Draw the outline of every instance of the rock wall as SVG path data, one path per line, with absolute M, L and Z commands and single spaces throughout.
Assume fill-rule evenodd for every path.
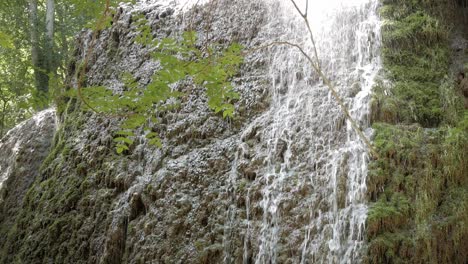
M 40 175 L 39 171 L 43 162 L 48 155 L 52 144 L 53 138 L 56 128 L 56 119 L 54 110 L 46 110 L 37 114 L 31 119 L 20 124 L 8 132 L 0 141 L 0 235 L 2 238 L 0 242 L 0 249 L 6 246 L 8 233 L 14 228 L 14 224 L 24 205 L 23 200 L 28 190 L 34 182 Z
M 364 241 L 364 227 L 367 209 L 365 195 L 368 157 L 366 148 L 354 131 L 323 81 L 297 50 L 282 46 L 266 49 L 248 49 L 277 40 L 296 41 L 313 54 L 305 25 L 288 1 L 219 0 L 208 5 L 183 13 L 160 1 L 150 5 L 124 6 L 116 10 L 111 27 L 99 33 L 86 68 L 87 86 L 105 86 L 117 92 L 123 90 L 122 73 L 129 72 L 145 87 L 160 64 L 150 58 L 150 49 L 136 43 L 138 14 L 146 17 L 156 38 L 173 37 L 192 27 L 198 31 L 202 41 L 216 42 L 225 45 L 237 41 L 248 50 L 245 63 L 232 81 L 241 98 L 235 104 L 237 117 L 225 120 L 208 109 L 203 90 L 186 81 L 175 88 L 184 93 L 178 109 L 158 113 L 159 122 L 151 128 L 163 139 L 163 148 L 152 147 L 139 135 L 131 148 L 122 155 L 115 154 L 113 135 L 122 120 L 82 110 L 79 100 L 66 98 L 57 106 L 60 123 L 52 149 L 22 201 L 22 206 L 1 222 L 3 241 L 0 248 L 0 263 L 321 263 L 355 263 L 361 258 Z M 317 26 L 317 44 L 321 65 L 332 80 L 354 118 L 369 137 L 369 97 L 374 78 L 380 68 L 380 24 L 377 14 L 378 1 L 334 1 L 310 11 Z M 75 89 L 76 77 L 91 42 L 92 33 L 84 30 L 78 38 L 74 58 L 69 66 L 68 89 Z
M 318 78 L 307 74 L 304 61 L 296 60 L 304 68 L 299 71 L 291 65 L 276 64 L 279 69 L 269 69 L 269 64 L 294 57 L 293 52 L 273 53 L 269 50 L 257 50 L 246 57 L 246 62 L 233 82 L 241 97 L 236 103 L 237 118 L 226 120 L 209 110 L 202 90 L 187 82 L 176 88 L 185 93 L 179 109 L 159 113 L 160 123 L 152 127 L 163 139 L 163 148 L 150 147 L 143 137 L 138 137 L 131 149 L 122 156 L 115 153 L 112 133 L 117 130 L 121 120 L 81 110 L 79 100 L 67 98 L 58 105 L 59 127 L 52 141 L 55 128 L 54 113 L 48 111 L 12 130 L 0 143 L 0 238 L 0 263 L 249 263 L 258 262 L 297 263 L 301 261 L 336 263 L 346 253 L 358 257 L 359 252 L 345 252 L 339 243 L 362 243 L 363 233 L 349 225 L 340 226 L 333 216 L 347 218 L 339 212 L 353 210 L 349 190 L 367 188 L 372 205 L 367 223 L 368 263 L 462 263 L 466 258 L 466 171 L 466 115 L 460 109 L 453 84 L 443 76 L 449 72 L 449 53 L 466 55 L 466 45 L 460 50 L 455 41 L 451 53 L 446 29 L 440 19 L 447 16 L 444 4 L 455 1 L 423 1 L 383 0 L 382 16 L 396 20 L 384 29 L 384 57 L 387 76 L 395 85 L 392 90 L 384 83 L 374 88 L 373 121 L 387 124 L 374 124 L 376 145 L 381 156 L 371 164 L 368 184 L 359 181 L 357 187 L 350 184 L 350 171 L 366 172 L 366 155 L 346 128 L 345 119 Z M 87 85 L 102 85 L 118 91 L 124 86 L 119 76 L 124 72 L 131 72 L 142 86 L 146 85 L 159 64 L 149 58 L 149 49 L 135 43 L 136 29 L 135 17 L 141 13 L 150 21 L 154 36 L 159 38 L 175 36 L 188 28 L 196 28 L 202 39 L 227 44 L 236 40 L 248 48 L 282 37 L 284 28 L 296 29 L 294 22 L 284 24 L 279 14 L 266 6 L 268 1 L 220 0 L 217 7 L 204 7 L 181 13 L 166 4 L 118 8 L 110 29 L 100 32 L 87 69 Z M 324 49 L 336 47 L 329 57 L 341 59 L 329 64 L 325 63 L 336 79 L 346 76 L 338 85 L 347 105 L 351 105 L 363 88 L 357 81 L 365 75 L 355 62 L 362 57 L 349 48 L 322 43 Z M 68 82 L 71 88 L 91 40 L 91 32 L 83 31 L 78 39 L 74 59 L 70 64 Z M 374 35 L 358 45 L 363 49 L 377 52 L 378 38 Z M 358 12 L 349 17 L 340 24 L 353 25 L 367 13 Z M 334 32 L 353 44 L 355 36 L 342 27 Z M 425 40 L 424 45 L 414 45 L 414 33 Z M 365 217 L 365 207 L 352 218 Z M 399 34 L 408 29 L 415 30 L 413 35 Z M 455 64 L 467 63 L 459 55 Z M 352 66 L 343 71 L 341 61 Z M 284 175 L 281 181 L 268 175 Z M 360 125 L 366 126 L 367 116 Z
M 231 201 L 228 197 L 228 179 L 232 161 L 236 152 L 240 128 L 268 107 L 264 66 L 268 56 L 262 50 L 249 56 L 240 73 L 234 80 L 236 90 L 242 95 L 236 106 L 240 114 L 233 120 L 225 120 L 208 109 L 203 91 L 189 84 L 180 86 L 179 90 L 186 93 L 178 110 L 161 113 L 160 122 L 154 129 L 160 133 L 164 146 L 160 149 L 148 145 L 144 139 L 139 139 L 128 153 L 120 156 L 115 154 L 112 134 L 118 127 L 119 121 L 80 110 L 78 101 L 72 99 L 59 106 L 60 128 L 56 134 L 53 149 L 36 177 L 29 178 L 33 183 L 20 206 L 1 221 L 0 263 L 221 263 L 223 259 L 223 243 L 226 209 Z M 149 50 L 135 43 L 136 31 L 135 16 L 142 13 L 150 22 L 156 37 L 166 37 L 180 34 L 187 26 L 194 26 L 201 32 L 206 29 L 208 16 L 213 16 L 212 33 L 203 36 L 214 42 L 225 43 L 236 41 L 248 47 L 264 42 L 266 37 L 259 33 L 265 21 L 265 6 L 261 2 L 243 0 L 239 1 L 219 1 L 222 8 L 209 9 L 197 8 L 184 15 L 191 17 L 192 24 L 188 25 L 179 13 L 169 6 L 157 4 L 134 9 L 120 8 L 114 18 L 112 27 L 100 33 L 87 70 L 87 85 L 102 85 L 118 90 L 123 85 L 119 78 L 122 72 L 131 72 L 144 86 L 159 65 L 148 58 Z M 69 83 L 74 83 L 73 77 L 90 43 L 91 33 L 85 30 L 79 37 L 74 61 L 69 65 Z M 232 240 L 241 245 L 240 234 L 234 234 Z M 4 199 L 14 199 L 8 190 Z
M 387 81 L 375 87 L 373 105 L 375 137 L 374 142 L 381 156 L 370 164 L 368 186 L 370 205 L 367 224 L 368 252 L 367 263 L 466 263 L 468 246 L 465 238 L 468 234 L 468 226 L 466 222 L 468 215 L 468 162 L 468 113 L 463 108 L 463 98 L 455 79 L 456 73 L 468 62 L 467 31 L 463 9 L 452 0 L 417 1 L 396 0 L 384 2 L 381 13 L 386 22 L 383 31 L 383 58 Z

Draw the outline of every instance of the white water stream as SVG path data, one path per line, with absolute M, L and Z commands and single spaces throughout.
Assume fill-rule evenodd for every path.
M 262 167 L 257 170 L 257 177 L 249 189 L 246 204 L 247 223 L 244 238 L 244 263 L 283 263 L 288 256 L 299 263 L 359 263 L 363 246 L 367 208 L 365 200 L 368 153 L 366 146 L 353 129 L 329 91 L 300 52 L 293 47 L 277 46 L 272 49 L 269 73 L 271 80 L 272 103 L 269 111 L 256 121 L 263 127 L 257 133 L 266 149 Z M 354 118 L 369 138 L 371 132 L 369 125 L 369 105 L 371 89 L 375 78 L 381 68 L 379 53 L 381 23 L 377 14 L 378 0 L 336 0 L 322 1 L 309 1 L 308 19 L 312 28 L 322 69 L 335 85 Z M 287 41 L 299 44 L 313 58 L 313 48 L 304 21 L 289 0 L 268 0 L 270 22 L 263 28 L 278 41 Z M 255 207 L 261 207 L 262 215 L 256 220 L 252 213 Z M 261 198 L 256 201 L 249 196 L 256 191 L 261 191 Z M 297 4 L 304 12 L 306 4 L 303 0 Z M 251 248 L 251 244 L 258 246 L 258 250 Z
M 224 227 L 223 250 L 225 263 L 238 263 L 241 259 L 244 264 L 301 263 L 360 263 L 363 246 L 367 206 L 365 201 L 368 151 L 364 142 L 360 139 L 327 87 L 314 71 L 304 56 L 294 47 L 274 44 L 269 50 L 267 79 L 271 85 L 269 93 L 271 99 L 270 108 L 247 126 L 239 141 L 239 150 L 232 165 L 227 189 L 232 198 L 232 203 L 226 213 L 227 220 Z M 352 116 L 369 138 L 371 132 L 369 125 L 369 107 L 371 90 L 376 76 L 381 68 L 379 53 L 381 24 L 377 12 L 379 0 L 309 0 L 308 18 L 313 32 L 320 64 L 325 75 L 329 77 L 344 100 Z M 286 41 L 300 45 L 312 58 L 314 51 L 306 25 L 290 0 L 263 0 L 267 7 L 267 20 L 259 34 L 269 40 L 263 45 L 276 41 Z M 208 0 L 142 0 L 136 10 L 157 5 L 174 7 L 175 13 L 187 11 L 195 4 L 205 4 Z M 298 7 L 305 13 L 306 0 L 298 0 Z M 148 177 L 137 179 L 146 185 L 152 175 L 148 172 Z M 245 204 L 239 206 L 235 201 L 240 194 Z M 118 204 L 126 204 L 128 196 L 122 196 Z M 244 193 L 238 185 L 248 180 Z M 245 177 L 245 167 L 249 168 L 252 177 Z M 243 140 L 250 134 L 254 134 L 254 139 Z M 129 189 L 128 194 L 133 193 L 138 186 Z
M 239 140 L 239 150 L 233 163 L 228 186 L 245 196 L 241 207 L 234 203 L 228 210 L 223 245 L 225 263 L 237 263 L 242 259 L 244 263 L 270 264 L 275 263 L 359 263 L 364 245 L 365 222 L 367 213 L 366 197 L 366 185 L 368 154 L 366 146 L 354 130 L 328 89 L 312 68 L 304 56 L 295 47 L 274 45 L 270 49 L 267 78 L 271 86 L 269 92 L 271 100 L 270 107 L 246 127 Z M 309 0 L 308 16 L 316 44 L 321 67 L 335 85 L 353 117 L 368 137 L 373 133 L 369 127 L 369 105 L 372 86 L 381 66 L 379 54 L 380 44 L 380 21 L 377 14 L 378 0 Z M 314 53 L 311 40 L 303 20 L 295 9 L 290 0 L 264 0 L 268 7 L 268 20 L 260 33 L 271 37 L 270 41 L 288 41 L 299 45 L 312 57 Z M 141 169 L 144 173 L 116 202 L 112 227 L 118 228 L 131 194 L 142 191 L 153 175 L 151 160 Z M 7 152 L 0 163 L 0 187 L 11 171 L 10 166 L 19 148 L 19 132 L 12 131 L 11 138 L 0 143 L 0 148 L 6 146 L 13 151 Z M 139 7 L 147 7 L 153 4 L 176 5 L 176 11 L 186 10 L 195 4 L 207 1 L 142 0 Z M 48 111 L 32 119 L 41 124 Z M 299 0 L 298 5 L 304 11 L 306 0 Z M 246 191 L 242 192 L 239 182 L 245 182 Z M 175 256 L 171 256 L 174 262 L 180 261 Z M 171 166 L 184 166 L 174 162 Z M 246 167 L 251 175 L 246 177 Z
M 270 264 L 275 263 L 360 263 L 363 246 L 367 206 L 365 201 L 368 152 L 366 146 L 354 130 L 328 89 L 299 50 L 290 46 L 273 45 L 270 49 L 267 78 L 271 86 L 269 91 L 271 102 L 269 109 L 247 126 L 239 142 L 239 151 L 232 165 L 228 187 L 245 196 L 243 208 L 235 204 L 236 195 L 232 195 L 234 201 L 227 211 L 223 243 L 225 263 L 237 263 L 241 258 L 244 263 Z M 323 71 L 335 85 L 353 117 L 368 137 L 372 132 L 369 127 L 369 107 L 371 90 L 376 76 L 381 68 L 379 53 L 381 24 L 377 12 L 379 0 L 309 0 L 308 18 L 316 41 L 319 60 Z M 259 33 L 269 37 L 270 42 L 287 41 L 300 45 L 310 56 L 314 56 L 313 46 L 305 23 L 290 0 L 263 0 L 268 7 L 268 20 Z M 197 3 L 201 4 L 207 1 L 142 0 L 140 6 L 163 5 L 174 6 L 176 12 L 187 10 Z M 245 193 L 238 189 L 239 183 L 246 180 L 242 166 L 254 170 L 254 177 L 248 179 Z M 298 6 L 304 13 L 306 0 L 298 0 Z M 243 142 L 253 132 L 256 143 Z M 123 196 L 120 203 L 126 203 L 127 199 Z M 237 239 L 243 239 L 241 244 Z
M 18 155 L 26 155 L 19 152 L 29 152 L 29 156 L 37 150 L 34 148 L 44 142 L 40 141 L 47 141 L 47 137 L 52 138 L 53 134 L 45 135 L 40 133 L 46 131 L 50 125 L 51 119 L 55 119 L 55 109 L 49 109 L 38 113 L 28 120 L 24 121 L 9 131 L 7 133 L 3 138 L 0 138 L 0 191 L 2 188 L 3 184 L 17 168 L 15 167 L 17 162 Z M 40 158 L 41 154 L 35 154 Z

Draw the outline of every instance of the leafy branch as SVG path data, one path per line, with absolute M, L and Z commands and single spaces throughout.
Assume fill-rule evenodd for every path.
M 151 57 L 160 63 L 160 69 L 154 73 L 149 84 L 143 88 L 130 73 L 123 73 L 121 77 L 125 87 L 124 91 L 117 93 L 103 86 L 87 87 L 82 90 L 86 66 L 95 43 L 97 36 L 95 31 L 79 75 L 77 95 L 87 108 L 99 114 L 103 114 L 109 117 L 121 117 L 125 119 L 121 126 L 121 131 L 116 132 L 116 149 L 119 154 L 128 149 L 133 144 L 136 130 L 140 128 L 144 131 L 149 143 L 161 147 L 161 141 L 158 134 L 151 129 L 152 125 L 159 121 L 155 118 L 157 112 L 178 108 L 178 100 L 185 94 L 175 90 L 182 81 L 191 81 L 196 85 L 204 88 L 208 99 L 208 107 L 216 113 L 221 113 L 224 118 L 233 117 L 235 110 L 231 100 L 239 99 L 239 95 L 235 92 L 230 80 L 238 71 L 244 59 L 241 53 L 242 47 L 235 43 L 227 47 L 214 43 L 204 46 L 202 50 L 197 47 L 197 33 L 193 31 L 187 31 L 177 38 L 165 38 L 160 40 L 153 38 L 150 26 L 144 16 L 137 16 L 137 23 L 139 35 L 135 38 L 136 43 L 152 48 Z M 106 23 L 106 18 L 110 8 L 108 1 L 102 17 L 98 21 L 96 30 L 102 29 L 102 25 Z
M 197 35 L 195 31 L 184 32 L 180 38 L 165 38 L 161 40 L 154 39 L 148 21 L 142 16 L 138 17 L 137 23 L 139 34 L 136 38 L 136 42 L 144 46 L 152 46 L 154 50 L 151 54 L 152 58 L 160 62 L 161 68 L 152 77 L 152 82 L 145 87 L 141 87 L 130 73 L 123 74 L 122 78 L 126 88 L 121 94 L 116 94 L 105 87 L 87 87 L 83 93 L 82 86 L 89 58 L 97 37 L 98 31 L 104 29 L 109 22 L 109 16 L 111 7 L 110 0 L 106 0 L 106 5 L 101 17 L 98 21 L 82 67 L 79 74 L 77 91 L 79 97 L 88 108 L 97 113 L 127 118 L 122 125 L 122 131 L 117 132 L 117 152 L 121 153 L 133 144 L 134 132 L 137 128 L 142 127 L 151 143 L 161 146 L 159 135 L 150 129 L 150 123 L 156 123 L 155 112 L 177 107 L 177 102 L 163 107 L 163 103 L 172 98 L 177 100 L 184 94 L 175 90 L 176 85 L 184 80 L 190 80 L 195 84 L 205 88 L 209 106 L 215 113 L 222 113 L 223 117 L 232 117 L 234 113 L 234 106 L 230 103 L 234 99 L 238 99 L 239 95 L 235 92 L 229 79 L 236 74 L 240 65 L 243 61 L 243 56 L 254 51 L 280 45 L 286 45 L 296 48 L 309 62 L 314 70 L 322 79 L 356 132 L 374 156 L 379 157 L 371 143 L 354 120 L 331 80 L 325 75 L 321 67 L 313 32 L 308 17 L 308 1 L 306 1 L 306 10 L 302 12 L 294 0 L 290 0 L 306 24 L 313 49 L 312 57 L 298 44 L 287 41 L 278 41 L 245 51 L 237 44 L 233 44 L 226 48 L 216 43 L 203 45 L 203 49 L 196 47 Z

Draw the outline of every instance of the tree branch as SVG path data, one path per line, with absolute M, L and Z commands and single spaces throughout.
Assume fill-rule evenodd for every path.
M 78 74 L 77 87 L 77 92 L 78 96 L 85 105 L 94 112 L 99 114 L 100 112 L 91 105 L 84 97 L 82 93 L 82 84 L 86 75 L 86 69 L 89 62 L 90 56 L 94 48 L 97 39 L 98 33 L 105 22 L 109 12 L 110 8 L 110 0 L 106 0 L 105 8 L 101 16 L 96 24 L 96 27 L 93 33 L 90 45 L 89 45 L 85 55 L 84 61 L 80 70 Z
M 317 66 L 321 64 L 319 58 L 313 33 L 307 16 L 308 10 L 308 0 L 306 0 L 306 9 L 305 13 L 302 13 L 295 1 L 296 0 L 290 0 L 293 4 L 298 13 L 299 13 L 304 20 L 305 24 L 306 24 L 310 39 L 311 39 L 312 45 L 314 52 L 314 56 L 317 62 Z
M 307 54 L 301 46 L 295 43 L 290 42 L 286 41 L 277 41 L 268 44 L 251 49 L 242 54 L 246 55 L 252 52 L 280 45 L 285 45 L 293 47 L 299 50 L 302 55 L 309 61 L 312 66 L 314 70 L 322 79 L 325 84 L 332 94 L 332 95 L 338 103 L 342 111 L 350 122 L 353 128 L 361 139 L 366 145 L 374 157 L 378 158 L 379 156 L 377 152 L 374 148 L 369 140 L 364 134 L 356 122 L 351 115 L 343 100 L 338 93 L 335 86 L 333 84 L 330 79 L 328 79 L 321 69 L 320 65 L 316 64 L 312 58 Z

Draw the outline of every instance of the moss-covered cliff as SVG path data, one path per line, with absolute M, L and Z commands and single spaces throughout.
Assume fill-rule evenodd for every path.
M 442 0 L 384 0 L 381 12 L 384 22 L 382 30 L 385 79 L 375 89 L 372 105 L 375 134 L 374 142 L 381 156 L 370 164 L 369 173 L 368 192 L 371 203 L 367 222 L 368 252 L 366 263 L 464 263 L 468 257 L 468 175 L 468 113 L 463 108 L 462 98 L 455 81 L 453 69 L 458 67 L 455 63 L 466 62 L 468 57 L 466 23 L 463 19 L 463 11 L 456 1 Z M 464 38 L 465 43 L 460 46 L 453 42 Z
M 160 123 L 152 127 L 165 141 L 161 149 L 148 145 L 144 137 L 138 137 L 130 150 L 121 155 L 115 153 L 112 134 L 118 127 L 120 121 L 81 110 L 76 100 L 68 98 L 58 105 L 59 128 L 55 135 L 51 152 L 47 153 L 52 131 L 41 149 L 41 155 L 28 157 L 30 150 L 21 151 L 21 165 L 0 195 L 0 263 L 302 263 L 341 263 L 344 256 L 329 243 L 336 232 L 345 245 L 351 241 L 362 243 L 361 229 L 347 224 L 334 231 L 334 212 L 345 211 L 350 202 L 344 190 L 355 188 L 347 182 L 353 165 L 357 163 L 365 175 L 366 163 L 352 156 L 354 148 L 340 148 L 348 137 L 341 112 L 325 102 L 329 91 L 316 86 L 312 90 L 302 71 L 291 70 L 272 80 L 278 87 L 271 96 L 268 64 L 275 60 L 288 60 L 294 54 L 288 53 L 278 59 L 269 50 L 257 50 L 249 55 L 234 83 L 241 97 L 236 103 L 238 118 L 228 121 L 208 110 L 202 90 L 186 82 L 177 88 L 186 93 L 178 110 L 159 113 Z M 372 102 L 375 145 L 380 155 L 369 166 L 367 187 L 370 206 L 367 222 L 367 248 L 366 263 L 464 263 L 468 256 L 468 162 L 468 119 L 453 74 L 468 59 L 467 28 L 458 3 L 463 1 L 441 0 L 382 0 L 384 70 L 382 80 L 376 85 Z M 150 21 L 152 32 L 157 38 L 177 35 L 187 27 L 182 17 L 171 8 L 156 4 L 142 9 L 119 9 L 113 18 L 112 27 L 100 33 L 87 70 L 88 85 L 104 85 L 114 90 L 124 89 L 118 74 L 130 71 L 142 85 L 148 84 L 159 63 L 149 59 L 150 50 L 135 43 L 136 31 L 135 16 L 143 15 Z M 199 32 L 207 27 L 206 17 L 213 14 L 213 32 L 206 38 L 217 43 L 241 42 L 246 48 L 255 47 L 285 33 L 277 29 L 282 22 L 268 11 L 266 2 L 245 0 L 221 0 L 220 8 L 211 14 L 204 8 L 195 8 L 188 15 Z M 69 83 L 73 83 L 91 38 L 90 32 L 83 32 L 79 39 L 70 70 Z M 274 258 L 260 258 L 262 227 L 278 239 L 269 248 Z M 268 109 L 275 107 L 292 112 L 290 120 Z M 264 206 L 275 192 L 283 195 L 270 207 Z M 290 82 L 304 84 L 304 90 L 289 90 Z M 284 183 L 271 180 L 271 176 L 284 173 Z M 365 220 L 365 200 L 357 215 Z M 305 98 L 290 100 L 287 94 L 297 93 Z M 375 34 L 364 38 L 376 46 Z M 357 95 L 351 91 L 346 99 L 349 103 Z M 289 123 L 291 130 L 274 130 Z M 264 189 L 271 181 L 276 188 Z M 357 15 L 345 23 L 353 25 Z M 358 260 L 360 252 L 351 252 Z M 291 80 L 283 77 L 292 72 Z M 263 221 L 269 217 L 275 221 Z
M 209 110 L 201 88 L 186 84 L 177 87 L 187 95 L 181 99 L 179 110 L 159 113 L 160 122 L 152 128 L 159 133 L 165 144 L 159 149 L 148 144 L 144 136 L 138 137 L 131 149 L 122 156 L 115 153 L 112 133 L 118 130 L 120 121 L 80 109 L 76 99 L 64 98 L 57 107 L 59 126 L 50 152 L 40 168 L 31 167 L 34 173 L 27 170 L 29 185 L 22 189 L 10 185 L 7 198 L 18 191 L 22 200 L 0 205 L 9 213 L 0 218 L 0 263 L 221 263 L 223 256 L 225 210 L 232 201 L 226 190 L 241 125 L 252 119 L 267 106 L 266 82 L 258 76 L 264 75 L 265 53 L 261 51 L 251 55 L 234 81 L 237 90 L 242 96 L 236 105 L 242 117 L 230 122 Z M 149 59 L 151 50 L 136 43 L 137 29 L 136 17 L 143 14 L 149 21 L 156 38 L 175 36 L 191 25 L 185 25 L 182 14 L 176 13 L 172 5 L 153 4 L 137 8 L 121 8 L 113 18 L 112 27 L 100 32 L 87 69 L 87 84 L 92 85 L 104 85 L 113 89 L 120 89 L 122 85 L 119 77 L 122 72 L 130 72 L 143 84 L 147 84 L 159 64 Z M 210 41 L 222 43 L 238 42 L 247 47 L 263 40 L 258 31 L 264 23 L 265 4 L 243 1 L 223 1 L 210 15 L 214 17 L 211 26 L 217 29 L 210 36 Z M 83 31 L 77 41 L 73 59 L 69 66 L 69 83 L 75 83 L 76 74 L 91 40 L 91 32 Z M 208 27 L 207 8 L 193 8 L 188 15 L 195 28 L 201 32 Z M 237 248 L 243 249 L 239 233 L 232 235 Z M 236 254 L 243 257 L 241 251 Z M 230 12 L 234 9 L 243 11 Z

